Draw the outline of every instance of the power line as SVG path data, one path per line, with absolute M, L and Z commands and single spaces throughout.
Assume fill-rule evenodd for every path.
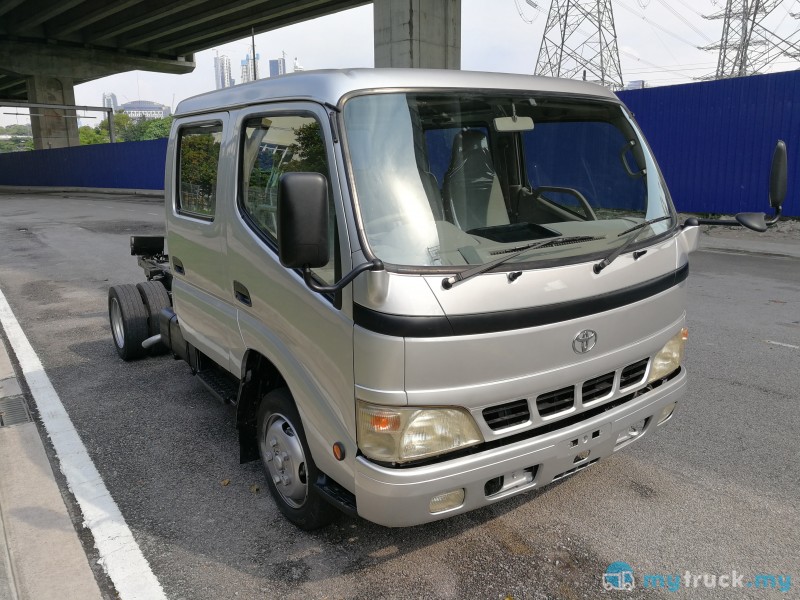
M 525 23 L 532 24 L 537 20 L 538 14 L 544 12 L 542 8 L 538 4 L 532 0 L 526 0 L 526 3 L 531 6 L 537 11 L 534 17 L 530 19 L 526 17 L 519 0 L 514 0 L 517 11 L 520 17 Z
M 678 40 L 694 48 L 699 46 L 695 43 L 690 41 L 680 36 L 669 29 L 653 22 L 641 13 L 637 11 L 620 0 L 617 0 L 617 4 L 626 10 L 640 18 L 652 27 L 659 29 L 665 33 Z
M 683 0 L 676 0 L 681 4 L 688 10 L 692 12 L 698 16 L 702 17 L 701 13 L 697 11 L 695 7 L 693 7 Z
M 712 39 L 706 35 L 703 31 L 698 28 L 687 19 L 679 12 L 671 6 L 664 0 L 658 0 L 658 2 L 671 12 L 675 16 L 690 28 L 697 34 L 701 37 L 705 38 L 708 42 L 712 42 Z
M 629 56 L 638 62 L 646 64 L 659 71 L 670 72 L 676 72 L 682 74 L 688 78 L 691 78 L 691 76 L 681 71 L 673 70 L 657 65 L 623 49 L 621 52 Z

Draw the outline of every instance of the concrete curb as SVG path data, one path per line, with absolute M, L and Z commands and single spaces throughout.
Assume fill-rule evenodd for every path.
M 0 427 L 0 455 L 3 465 L 0 471 L 0 600 L 100 600 L 102 595 L 58 487 L 35 423 L 33 421 Z M 0 400 L 23 398 L 22 391 L 4 345 L 0 341 Z
M 115 188 L 64 187 L 32 186 L 10 186 L 0 185 L 0 193 L 17 194 L 49 194 L 70 193 L 111 195 L 121 197 L 116 199 L 122 200 L 124 196 L 135 196 L 137 201 L 155 201 L 162 202 L 164 198 L 164 190 L 131 189 Z
M 800 239 L 795 243 L 769 241 L 769 232 L 765 232 L 763 240 L 735 239 L 724 237 L 717 237 L 706 235 L 701 235 L 700 240 L 699 251 L 706 250 L 721 252 L 738 253 L 800 259 Z

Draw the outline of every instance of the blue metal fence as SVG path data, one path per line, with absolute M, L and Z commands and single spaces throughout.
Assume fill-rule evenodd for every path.
M 786 140 L 789 156 L 789 193 L 784 209 L 785 215 L 800 216 L 800 71 L 621 92 L 619 96 L 633 111 L 658 159 L 676 205 L 680 211 L 730 214 L 742 211 L 769 212 L 767 196 L 770 158 L 777 139 Z M 0 154 L 0 185 L 163 189 L 166 139 L 5 154 Z
M 104 144 L 45 150 L 0 154 L 0 185 L 21 186 L 45 186 L 160 190 L 164 188 L 164 174 L 167 139 L 148 141 Z
M 788 194 L 784 209 L 785 215 L 800 216 L 800 72 L 790 72 L 622 92 L 617 94 L 634 113 L 657 158 L 678 210 L 687 212 L 732 213 L 747 211 L 772 213 L 768 205 L 769 166 L 776 141 L 781 138 L 787 143 L 789 162 Z

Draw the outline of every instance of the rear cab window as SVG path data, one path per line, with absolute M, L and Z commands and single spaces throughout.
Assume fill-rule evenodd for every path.
M 216 210 L 216 196 L 220 149 L 224 125 L 218 121 L 213 122 L 192 124 L 181 127 L 178 132 L 178 156 L 176 209 L 179 214 L 209 221 L 213 220 Z

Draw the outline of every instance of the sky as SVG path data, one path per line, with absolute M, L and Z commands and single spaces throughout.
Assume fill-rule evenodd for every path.
M 707 19 L 702 16 L 717 14 L 724 8 L 725 0 L 612 0 L 624 82 L 644 79 L 650 87 L 688 82 L 715 73 L 718 52 L 697 49 L 720 41 L 723 21 Z M 462 0 L 462 69 L 530 74 L 534 73 L 550 4 L 548 0 Z M 287 70 L 291 72 L 295 57 L 305 69 L 373 67 L 372 4 L 261 34 L 255 35 L 256 51 L 261 57 L 260 72 L 267 73 L 267 60 L 286 54 Z M 213 58 L 216 52 L 230 56 L 234 80 L 239 78 L 240 62 L 251 49 L 248 37 L 242 40 L 195 53 L 196 68 L 191 74 L 173 75 L 136 71 L 115 75 L 76 86 L 76 104 L 100 106 L 103 92 L 114 92 L 121 103 L 139 99 L 155 101 L 174 108 L 182 99 L 214 89 Z M 765 23 L 783 37 L 793 36 L 800 24 L 790 13 L 800 13 L 800 0 L 784 0 Z M 782 71 L 800 68 L 800 61 L 782 57 L 768 70 Z M 25 117 L 0 115 L 0 124 L 28 121 Z

